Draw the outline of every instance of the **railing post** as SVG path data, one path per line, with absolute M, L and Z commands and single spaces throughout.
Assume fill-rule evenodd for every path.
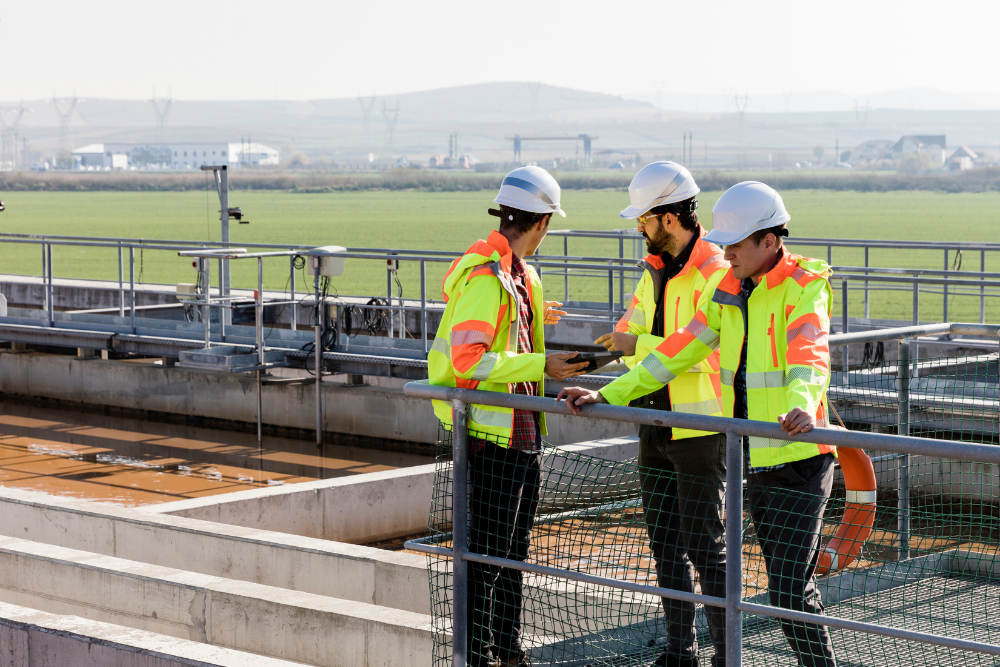
M 211 322 L 210 299 L 210 260 L 206 258 L 201 258 L 200 263 L 203 291 L 203 295 L 204 304 L 202 307 L 202 315 L 204 327 L 204 342 L 206 348 L 210 347 L 211 341 Z
M 919 323 L 919 284 L 917 281 L 919 278 L 919 273 L 914 273 L 913 292 L 913 320 L 912 324 L 916 327 Z
M 322 445 L 323 422 L 322 389 L 322 362 L 323 358 L 322 341 L 323 315 L 320 297 L 320 273 L 318 264 L 314 276 L 314 295 L 316 306 L 316 319 L 314 331 L 315 384 L 316 388 L 315 397 L 316 441 L 317 447 Z
M 619 301 L 620 307 L 623 311 L 625 308 L 625 281 L 624 270 L 624 236 L 619 235 L 619 270 L 618 274 L 619 282 Z
M 47 285 L 46 289 L 47 295 L 47 314 L 48 326 L 51 327 L 54 325 L 54 284 L 52 258 L 52 243 L 46 245 L 47 267 Z
M 870 317 L 869 294 L 869 282 L 866 278 L 865 282 L 864 301 L 864 316 L 866 320 Z M 866 245 L 864 254 L 865 258 L 865 268 L 869 268 L 869 247 Z M 866 270 L 866 276 L 869 274 Z
M 564 260 L 564 265 L 566 265 L 564 269 L 564 303 L 569 302 L 568 295 L 569 272 L 568 263 L 568 235 L 563 237 L 564 244 L 563 242 Z
M 392 298 L 393 298 L 392 285 L 392 276 L 393 260 L 387 260 L 387 337 L 391 339 L 393 336 L 394 318 Z
M 428 336 L 427 325 L 428 327 L 426 308 L 426 262 L 421 259 L 420 264 L 421 307 L 421 330 L 422 334 L 423 350 L 425 354 L 428 352 Z
M 910 454 L 903 454 L 898 458 L 897 479 L 898 505 L 899 561 L 910 558 L 910 523 L 909 519 L 910 501 L 910 479 L 909 474 Z M 898 342 L 897 377 L 898 414 L 898 436 L 908 436 L 910 432 L 910 342 L 908 338 Z
M 986 321 L 985 316 L 985 287 L 981 285 L 980 290 L 980 323 L 985 324 Z M 981 273 L 985 273 L 985 263 L 986 250 L 981 250 Z
M 942 322 L 948 322 L 948 285 L 947 281 L 949 277 L 947 273 L 944 275 L 943 294 L 943 317 Z M 949 251 L 946 247 L 944 250 L 944 271 L 947 272 L 949 269 Z
M 223 298 L 220 301 L 219 334 L 218 339 L 220 343 L 224 343 L 226 335 L 226 315 L 232 312 L 227 306 L 232 303 Z M 219 289 L 219 294 L 222 298 L 224 290 L 223 280 L 225 263 L 221 257 L 218 261 L 219 277 L 220 282 Z M 263 292 L 261 288 L 260 294 L 263 299 Z
M 119 317 L 124 318 L 125 300 L 124 287 L 123 250 L 121 242 L 120 240 L 118 243 L 118 274 L 119 296 Z
M 453 667 L 467 667 L 468 628 L 468 562 L 463 558 L 468 549 L 468 469 L 467 424 L 467 405 L 459 400 L 453 400 L 453 490 L 452 511 L 453 545 L 453 576 L 452 663 Z
M 129 292 L 130 296 L 130 324 L 131 332 L 134 336 L 136 332 L 136 325 L 135 306 L 136 302 L 135 293 L 134 249 L 134 246 L 129 246 L 129 258 L 130 288 Z
M 842 279 L 842 333 L 848 333 L 849 324 L 848 317 L 849 310 L 848 305 L 848 283 L 846 279 Z M 845 344 L 842 348 L 842 384 L 846 386 L 849 384 L 848 373 L 849 375 L 849 346 Z
M 295 300 L 296 285 L 295 266 L 296 255 L 292 255 L 290 258 L 290 280 L 289 278 L 290 290 L 291 312 L 291 330 L 294 331 L 297 329 L 297 304 Z
M 742 438 L 733 431 L 729 429 L 726 433 L 726 460 L 727 464 L 725 500 L 726 568 L 726 584 L 725 588 L 726 606 L 726 667 L 742 667 L 742 614 L 738 607 L 742 600 L 743 582 L 742 550 L 743 502 L 743 457 Z
M 609 269 L 608 274 L 608 310 L 609 324 L 612 331 L 614 331 L 615 323 L 614 298 L 614 273 L 613 269 Z

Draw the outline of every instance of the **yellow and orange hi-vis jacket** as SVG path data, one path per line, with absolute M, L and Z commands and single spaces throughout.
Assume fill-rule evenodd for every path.
M 461 257 L 453 262 L 443 281 L 442 293 L 447 304 L 428 358 L 429 384 L 509 393 L 509 383 L 530 381 L 539 383 L 539 395 L 543 395 L 545 358 L 544 333 L 544 306 L 541 282 L 533 269 L 526 265 L 527 285 L 533 316 L 532 336 L 534 353 L 517 353 L 518 299 L 510 274 L 513 254 L 505 237 L 494 230 L 486 241 L 479 240 Z M 492 440 L 503 446 L 508 445 L 512 430 L 513 409 L 479 405 L 469 405 L 468 430 L 482 438 Z M 450 431 L 453 420 L 451 403 L 434 400 L 434 412 L 444 426 Z M 547 434 L 544 413 L 538 413 L 541 435 Z
M 729 270 L 710 299 L 687 324 L 673 333 L 634 369 L 599 391 L 609 403 L 619 405 L 656 390 L 674 379 L 719 348 L 724 416 L 733 417 L 735 400 L 734 379 L 739 367 L 745 331 L 747 336 L 747 395 L 749 419 L 769 422 L 797 407 L 815 415 L 818 426 L 827 426 L 825 395 L 829 383 L 830 363 L 828 337 L 832 301 L 829 266 L 824 261 L 793 255 L 786 250 L 777 265 L 763 277 L 747 302 L 741 295 L 740 282 Z M 826 452 L 836 452 L 833 446 L 755 437 L 750 437 L 750 464 L 755 467 L 771 466 L 804 459 Z
M 684 323 L 689 322 L 710 298 L 730 267 L 723 257 L 723 251 L 716 246 L 698 238 L 687 262 L 680 272 L 667 282 L 662 305 L 666 332 L 676 331 Z M 623 358 L 629 368 L 633 368 L 664 342 L 664 338 L 650 333 L 655 315 L 656 302 L 662 288 L 659 271 L 665 267 L 659 255 L 649 255 L 638 265 L 646 270 L 636 288 L 629 308 L 616 326 L 616 331 L 638 336 L 635 356 Z M 723 415 L 719 369 L 719 354 L 715 352 L 676 377 L 668 386 L 672 411 L 714 416 Z M 686 429 L 674 428 L 671 435 L 673 440 L 708 435 L 708 432 Z M 700 227 L 700 236 L 704 238 L 705 230 Z

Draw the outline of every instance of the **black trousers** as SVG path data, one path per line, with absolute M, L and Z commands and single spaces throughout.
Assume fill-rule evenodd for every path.
M 693 593 L 697 570 L 703 594 L 725 598 L 725 532 L 722 513 L 724 496 L 726 440 L 722 433 L 672 441 L 656 427 L 641 427 L 638 459 L 644 514 L 660 587 Z M 668 653 L 693 659 L 698 651 L 695 627 L 695 607 L 694 603 L 662 598 L 668 637 Z M 716 654 L 713 664 L 723 665 L 725 653 L 725 610 L 718 607 L 706 606 L 705 611 Z
M 541 453 L 526 453 L 485 442 L 481 451 L 469 454 L 471 489 L 469 551 L 523 562 L 527 556 L 531 532 L 539 498 Z M 474 667 L 486 667 L 492 654 L 501 659 L 517 658 L 521 653 L 522 572 L 469 561 L 469 618 L 468 663 Z
M 768 576 L 769 599 L 773 606 L 822 615 L 824 608 L 816 583 L 815 574 L 820 552 L 822 523 L 834 476 L 834 457 L 829 453 L 787 464 L 779 470 L 748 475 L 748 503 Z M 800 664 L 806 667 L 835 667 L 836 659 L 827 626 L 781 620 L 781 627 Z

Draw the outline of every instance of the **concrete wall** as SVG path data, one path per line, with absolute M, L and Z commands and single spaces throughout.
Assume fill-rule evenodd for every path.
M 1 538 L 0 543 L 0 601 L 58 614 L 68 614 L 180 638 L 325 667 L 387 666 L 424 667 L 430 663 L 432 641 L 430 619 L 426 615 L 162 567 L 12 538 Z
M 256 386 L 253 377 L 64 356 L 2 352 L 0 356 L 0 392 L 11 396 L 38 397 L 54 400 L 250 423 L 256 423 Z M 427 400 L 405 397 L 399 388 L 338 385 L 324 382 L 324 431 L 373 438 L 434 444 L 438 433 L 438 423 Z M 266 425 L 307 430 L 315 429 L 315 389 L 313 385 L 291 384 L 268 384 L 263 387 L 263 418 Z M 634 434 L 635 426 L 560 415 L 550 415 L 548 440 L 555 445 Z
M 264 488 L 143 507 L 140 511 L 152 514 L 167 514 L 247 527 L 347 542 L 369 542 L 387 538 L 412 535 L 426 530 L 430 511 L 435 466 L 431 465 L 271 488 Z M 637 455 L 637 437 L 613 438 L 560 446 L 561 450 L 609 460 L 623 460 Z M 561 469 L 552 467 L 566 465 L 566 459 L 550 457 L 543 460 L 543 467 L 550 474 Z M 593 480 L 599 486 L 602 480 Z
M 158 634 L 72 616 L 52 614 L 0 602 L 0 659 L 5 667 L 290 667 L 296 663 L 170 637 Z
M 93 553 L 200 573 L 394 608 L 424 614 L 428 613 L 426 560 L 423 556 L 362 546 L 162 514 L 154 514 L 107 504 L 53 497 L 42 493 L 0 488 L 0 534 L 52 545 L 80 549 Z

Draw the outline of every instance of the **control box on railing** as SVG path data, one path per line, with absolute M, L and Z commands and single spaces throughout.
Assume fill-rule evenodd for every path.
M 319 275 L 327 277 L 339 276 L 343 274 L 344 268 L 344 258 L 333 256 L 309 256 L 307 259 L 308 275 L 316 275 L 318 266 L 319 270 Z M 313 250 L 322 252 L 333 253 L 341 253 L 346 251 L 346 247 L 336 246 L 315 247 Z

